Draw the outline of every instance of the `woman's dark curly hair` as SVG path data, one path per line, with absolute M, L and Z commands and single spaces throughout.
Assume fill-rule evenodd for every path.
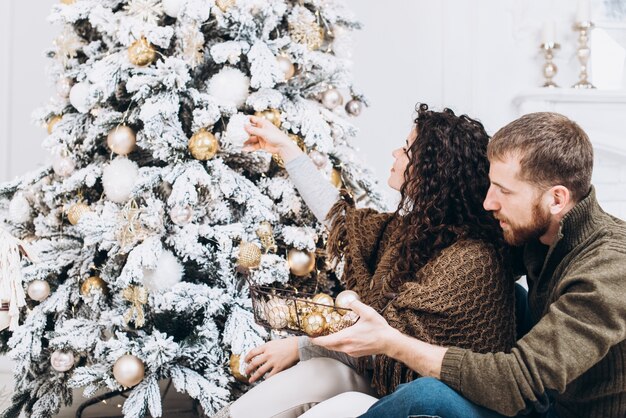
M 446 108 L 441 112 L 430 111 L 426 104 L 419 104 L 416 108 L 417 114 L 415 125 L 417 136 L 408 149 L 409 162 L 404 173 L 404 182 L 400 190 L 401 198 L 395 217 L 402 223 L 403 234 L 406 238 L 399 245 L 399 258 L 393 276 L 402 281 L 424 265 L 434 256 L 457 240 L 467 238 L 480 239 L 494 244 L 499 251 L 504 247 L 501 232 L 496 220 L 483 207 L 483 200 L 489 188 L 487 149 L 489 137 L 481 123 L 464 115 L 458 116 L 451 110 Z

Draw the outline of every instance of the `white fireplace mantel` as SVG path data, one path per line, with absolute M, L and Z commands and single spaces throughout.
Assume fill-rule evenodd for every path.
M 588 134 L 595 147 L 608 152 L 626 156 L 626 91 L 606 90 L 580 90 L 568 88 L 539 88 L 523 92 L 514 98 L 513 103 L 516 107 L 519 115 L 541 111 L 550 111 L 563 114 L 578 123 Z

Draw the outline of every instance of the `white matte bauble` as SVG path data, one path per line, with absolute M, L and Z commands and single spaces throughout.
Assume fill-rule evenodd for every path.
M 107 144 L 111 151 L 120 155 L 126 155 L 132 152 L 136 146 L 136 136 L 134 131 L 127 126 L 121 125 L 111 130 L 107 136 Z
M 288 57 L 284 56 L 279 56 L 278 55 L 277 60 L 279 67 L 284 74 L 285 78 L 285 82 L 286 81 L 290 79 L 294 76 L 295 72 L 295 67 L 291 60 Z
M 62 78 L 61 78 L 56 82 L 56 86 L 57 92 L 59 96 L 65 98 L 69 97 L 72 86 L 72 81 L 70 78 L 64 77 Z
M 244 128 L 245 124 L 249 124 L 249 115 L 244 115 L 239 113 L 234 115 L 230 118 L 224 137 L 224 140 L 236 147 L 242 147 L 244 142 L 248 139 L 249 135 Z
M 9 218 L 12 222 L 19 223 L 25 223 L 31 219 L 31 207 L 29 202 L 22 193 L 16 193 L 11 200 L 9 206 Z
M 144 379 L 145 369 L 143 362 L 138 357 L 131 355 L 124 355 L 115 362 L 113 369 L 113 375 L 119 384 L 125 387 L 131 387 L 136 385 Z
M 318 168 L 322 168 L 326 166 L 328 162 L 328 157 L 324 154 L 320 153 L 319 151 L 313 150 L 309 152 L 309 156 L 313 162 Z
M 181 8 L 184 0 L 162 0 L 162 4 L 164 13 L 169 16 L 175 18 L 177 18 Z
M 331 88 L 323 93 L 322 94 L 321 101 L 323 105 L 327 108 L 331 110 L 343 104 L 343 98 L 338 90 L 334 88 Z
M 50 287 L 48 283 L 44 280 L 34 280 L 29 283 L 27 289 L 27 293 L 29 297 L 33 300 L 40 302 L 48 298 L 50 294 Z
M 150 291 L 159 291 L 171 288 L 182 280 L 183 272 L 183 267 L 176 256 L 169 251 L 164 250 L 159 257 L 155 270 L 148 269 L 144 269 L 143 282 L 144 287 Z
M 222 103 L 241 108 L 244 104 L 249 95 L 250 79 L 242 72 L 235 68 L 229 67 L 225 67 L 212 77 L 208 84 L 208 93 Z
M 138 167 L 136 163 L 124 157 L 118 157 L 103 168 L 102 181 L 103 186 L 107 199 L 116 203 L 126 203 L 130 197 L 138 175 Z
M 185 225 L 189 223 L 193 217 L 194 212 L 190 205 L 182 206 L 177 205 L 170 209 L 169 214 L 171 219 L 174 224 L 179 225 Z
M 67 177 L 73 173 L 75 168 L 75 164 L 74 160 L 69 157 L 65 156 L 58 156 L 54 158 L 52 165 L 53 170 L 56 174 L 62 177 Z
M 89 98 L 90 86 L 88 83 L 81 83 L 74 84 L 71 88 L 69 96 L 70 102 L 75 109 L 82 113 L 86 113 L 90 110 L 91 106 L 89 106 L 88 99 Z
M 75 362 L 75 358 L 73 352 L 57 350 L 52 353 L 50 360 L 52 368 L 59 372 L 65 372 L 69 370 L 74 366 Z

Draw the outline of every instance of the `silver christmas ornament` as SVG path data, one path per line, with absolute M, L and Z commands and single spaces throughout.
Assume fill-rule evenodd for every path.
M 328 161 L 328 157 L 324 154 L 320 153 L 319 151 L 313 150 L 309 152 L 309 156 L 315 165 L 319 168 L 325 167 Z
M 59 156 L 54 159 L 53 164 L 52 163 L 53 170 L 56 174 L 62 177 L 66 177 L 73 173 L 74 169 L 75 169 L 75 165 L 74 161 L 70 158 L 65 156 Z
M 111 151 L 120 155 L 126 155 L 130 153 L 135 149 L 136 143 L 136 136 L 134 131 L 127 126 L 121 125 L 111 130 L 107 136 L 107 144 Z
M 345 109 L 347 113 L 353 116 L 359 116 L 362 110 L 362 104 L 359 100 L 353 99 L 346 104 Z
M 343 98 L 338 90 L 334 88 L 331 88 L 323 93 L 322 92 L 321 100 L 322 104 L 327 108 L 331 110 L 343 104 Z
M 57 350 L 52 353 L 50 361 L 53 369 L 59 372 L 65 372 L 69 370 L 74 366 L 75 362 L 75 358 L 73 352 Z
M 40 302 L 48 298 L 50 294 L 50 287 L 48 283 L 44 280 L 33 280 L 28 284 L 27 293 L 29 297 L 33 300 Z
M 177 205 L 170 209 L 169 214 L 172 221 L 174 223 L 177 225 L 185 225 L 189 223 L 193 217 L 193 209 L 189 206 L 179 206 Z

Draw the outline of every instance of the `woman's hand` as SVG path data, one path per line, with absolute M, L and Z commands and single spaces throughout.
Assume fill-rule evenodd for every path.
M 250 124 L 246 124 L 244 127 L 246 131 L 250 136 L 248 140 L 244 143 L 243 150 L 248 151 L 263 150 L 271 153 L 280 155 L 285 163 L 295 158 L 302 153 L 299 147 L 282 131 L 269 121 L 260 117 L 250 116 Z
M 245 373 L 250 376 L 249 381 L 251 383 L 258 380 L 269 372 L 268 377 L 272 376 L 283 370 L 290 368 L 299 361 L 298 337 L 290 337 L 283 339 L 270 341 L 250 351 L 245 358 L 245 362 L 249 363 Z

